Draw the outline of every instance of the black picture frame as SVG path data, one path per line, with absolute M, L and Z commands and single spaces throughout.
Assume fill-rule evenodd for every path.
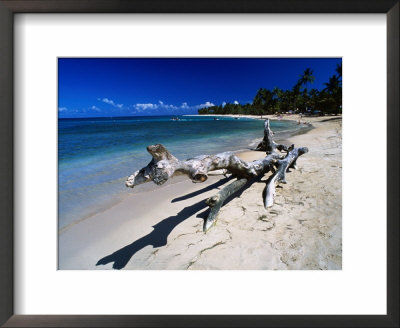
M 53 0 L 0 0 L 0 108 L 1 112 L 0 125 L 0 210 L 0 324 L 6 327 L 112 327 L 172 326 L 179 327 L 215 326 L 280 327 L 399 327 L 399 193 L 399 47 L 399 0 L 393 0 L 212 0 L 195 1 L 181 0 L 61 0 L 57 1 Z M 15 13 L 385 13 L 387 17 L 387 315 L 300 315 L 285 316 L 279 315 L 231 316 L 217 315 L 209 316 L 197 315 L 193 316 L 179 315 L 160 316 L 154 315 L 93 315 L 14 315 L 13 304 L 14 275 L 13 266 L 13 217 L 14 213 L 13 182 L 14 168 L 13 155 L 13 123 L 13 19 Z

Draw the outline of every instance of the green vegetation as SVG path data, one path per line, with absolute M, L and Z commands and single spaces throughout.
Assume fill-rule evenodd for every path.
M 307 68 L 296 83 L 291 90 L 283 90 L 276 87 L 272 90 L 261 88 L 257 91 L 252 103 L 244 104 L 228 104 L 198 109 L 198 114 L 229 114 L 260 115 L 288 113 L 332 114 L 336 115 L 342 113 L 342 64 L 336 66 L 336 71 L 334 75 L 330 77 L 328 82 L 324 83 L 325 89 L 319 90 L 314 88 L 308 89 L 314 81 L 313 70 Z

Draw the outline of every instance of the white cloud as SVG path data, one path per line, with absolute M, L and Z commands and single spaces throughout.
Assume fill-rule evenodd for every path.
M 166 104 L 162 101 L 158 101 L 158 103 L 138 103 L 132 106 L 134 108 L 139 111 L 152 110 L 164 110 L 162 109 L 171 110 L 176 110 L 180 107 L 178 107 L 174 105 Z M 182 107 L 180 108 L 185 108 L 183 107 Z
M 234 102 L 235 105 L 238 105 L 239 103 L 236 99 Z
M 164 102 L 160 101 L 159 102 L 160 108 L 171 109 L 175 109 L 179 108 L 177 106 L 173 105 L 164 104 Z
M 208 101 L 203 104 L 195 105 L 190 106 L 187 102 L 183 102 L 180 106 L 178 106 L 171 104 L 167 104 L 160 100 L 156 103 L 139 103 L 132 105 L 132 109 L 137 113 L 145 113 L 143 112 L 150 113 L 175 113 L 190 112 L 194 112 L 201 108 L 207 107 L 214 106 L 214 104 Z
M 91 108 L 93 110 L 99 112 L 102 110 L 96 106 L 93 105 Z
M 112 107 L 121 108 L 119 109 L 123 108 L 123 104 L 118 104 L 113 101 L 113 100 L 106 98 L 98 98 L 98 100 L 110 105 L 114 106 Z
M 139 110 L 156 109 L 158 108 L 158 105 L 157 104 L 147 103 L 139 103 L 134 105 L 133 106 L 133 107 Z
M 195 105 L 191 105 L 187 102 L 183 102 L 179 105 L 169 104 L 160 100 L 154 103 L 138 103 L 127 106 L 115 103 L 112 99 L 106 98 L 98 98 L 98 100 L 115 108 L 111 111 L 115 114 L 126 115 L 132 114 L 133 115 L 137 114 L 142 115 L 166 115 L 193 114 L 197 113 L 198 109 L 207 107 L 214 106 L 214 103 L 207 101 L 203 103 Z M 89 115 L 96 115 L 95 112 L 100 113 L 105 113 L 109 112 L 109 108 L 105 110 L 104 106 L 99 106 L 103 108 L 100 108 L 94 104 L 85 108 L 73 109 L 65 107 L 59 107 L 58 110 L 61 115 L 66 115 L 74 113 L 79 113 L 81 114 L 86 113 Z
M 208 107 L 215 106 L 215 104 L 211 102 L 208 101 L 204 104 L 196 105 L 200 107 L 198 108 L 203 108 Z
M 224 102 L 222 102 L 222 107 L 223 107 L 227 104 L 224 100 Z

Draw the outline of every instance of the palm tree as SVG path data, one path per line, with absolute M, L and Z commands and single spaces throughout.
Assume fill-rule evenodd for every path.
M 277 87 L 274 87 L 273 91 L 272 89 L 273 107 L 273 112 L 280 112 L 282 107 L 283 100 L 284 94 L 283 90 Z
M 307 102 L 308 94 L 307 87 L 309 83 L 313 83 L 315 79 L 316 78 L 312 75 L 314 71 L 310 68 L 306 68 L 303 73 L 300 77 L 296 84 L 292 89 L 294 101 L 294 108 L 297 109 L 297 107 L 303 107 Z M 302 85 L 303 86 L 304 86 L 303 90 L 301 90 Z
M 334 75 L 333 76 L 329 78 L 329 82 L 323 84 L 327 87 L 322 90 L 327 92 L 332 94 L 336 92 L 337 92 L 340 87 L 340 82 L 338 76 Z
M 334 76 L 330 77 L 328 82 L 323 84 L 327 87 L 323 89 L 323 92 L 327 92 L 330 105 L 329 106 L 329 110 L 333 112 L 334 114 L 338 114 L 341 110 L 342 100 L 342 90 L 341 83 L 337 75 L 332 75 Z
M 272 113 L 275 106 L 275 101 L 273 92 L 267 89 L 261 88 L 260 88 L 257 93 L 253 100 L 253 106 L 259 110 L 259 112 L 265 114 Z
M 319 96 L 319 92 L 318 90 L 313 88 L 314 89 L 311 89 L 309 93 L 310 98 L 309 105 L 312 107 L 310 108 L 315 108 L 318 101 Z
M 337 63 L 336 69 L 335 69 L 337 73 L 339 79 L 341 80 L 342 78 L 342 63 L 338 64 Z
M 307 68 L 300 77 L 300 78 L 298 82 L 299 86 L 303 86 L 307 87 L 310 82 L 311 84 L 314 82 L 315 78 L 312 74 L 313 74 L 313 70 L 312 70 L 309 68 Z

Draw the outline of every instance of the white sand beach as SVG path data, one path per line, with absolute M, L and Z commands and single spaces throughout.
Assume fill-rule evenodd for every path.
M 161 187 L 154 190 L 135 193 L 127 188 L 127 195 L 121 202 L 106 210 L 70 226 L 59 233 L 59 269 L 191 269 L 251 269 L 274 270 L 291 269 L 322 270 L 342 268 L 342 158 L 341 117 L 302 117 L 301 119 L 313 125 L 313 129 L 304 134 L 294 136 L 284 142 L 310 148 L 309 152 L 297 160 L 298 169 L 287 174 L 287 183 L 277 190 L 275 205 L 265 210 L 263 203 L 263 193 L 268 175 L 252 183 L 237 196 L 222 207 L 216 224 L 206 233 L 202 232 L 203 220 L 209 212 L 205 200 L 216 193 L 225 185 L 233 181 L 223 176 L 210 176 L 206 182 L 197 184 L 187 180 Z M 265 157 L 265 152 L 247 151 L 238 156 L 249 161 Z M 283 118 L 298 120 L 298 115 Z

